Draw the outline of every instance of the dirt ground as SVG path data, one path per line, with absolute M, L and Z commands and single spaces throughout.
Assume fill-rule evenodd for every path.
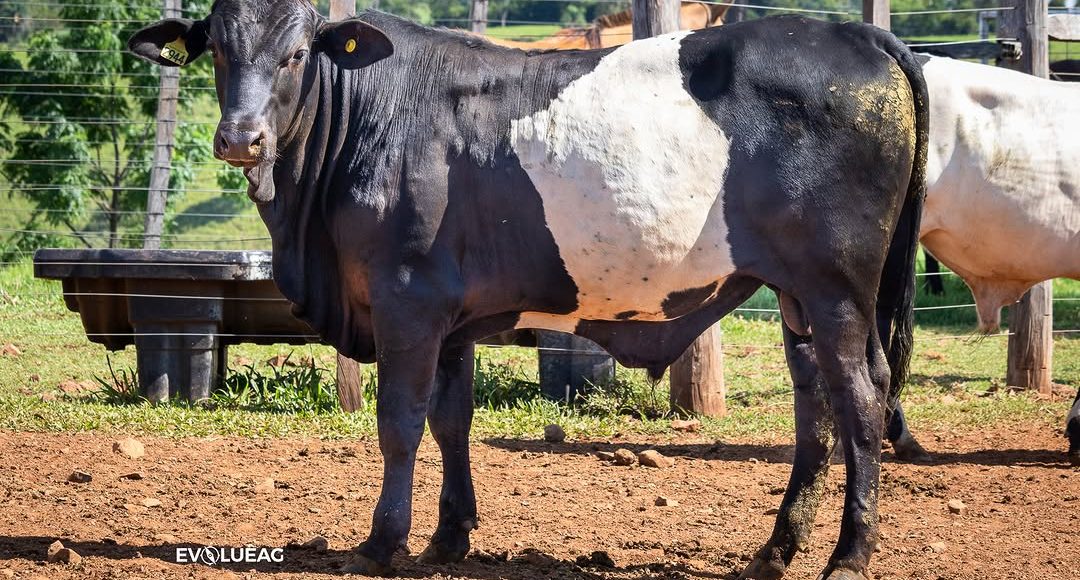
M 172 440 L 143 437 L 147 455 L 135 461 L 111 451 L 115 436 L 0 433 L 0 578 L 333 578 L 366 532 L 379 487 L 381 461 L 374 441 L 207 439 Z M 473 552 L 463 564 L 439 567 L 422 566 L 403 553 L 394 560 L 400 576 L 412 578 L 545 579 L 732 578 L 768 534 L 790 468 L 791 442 L 711 442 L 689 434 L 675 439 L 548 443 L 538 441 L 492 440 L 473 443 L 473 463 L 482 524 L 473 534 Z M 877 578 L 1003 578 L 1076 579 L 1080 571 L 1080 470 L 1065 463 L 1061 433 L 1036 427 L 1004 428 L 980 434 L 921 433 L 936 462 L 928 465 L 884 464 L 881 504 L 883 540 L 871 568 Z M 229 564 L 225 568 L 176 563 L 177 547 L 257 545 L 276 548 L 317 536 L 329 539 L 329 551 L 287 548 L 282 563 Z M 827 559 L 837 533 L 844 467 L 835 465 L 809 553 L 798 554 L 788 578 L 814 578 Z M 441 474 L 435 445 L 426 437 L 418 463 L 411 549 L 418 554 L 434 527 Z M 677 460 L 672 468 L 619 467 L 601 461 L 591 453 L 621 447 L 636 451 L 652 447 Z M 78 565 L 44 563 L 49 544 L 58 539 L 83 557 Z M 89 483 L 67 482 L 74 469 L 91 474 Z M 961 500 L 967 507 L 962 516 L 949 512 L 948 500 Z M 614 567 L 587 557 L 595 551 L 607 552 Z M 679 505 L 656 507 L 657 496 L 675 499 Z M 274 489 L 255 491 L 257 482 L 274 479 Z M 123 478 L 136 471 L 143 479 Z

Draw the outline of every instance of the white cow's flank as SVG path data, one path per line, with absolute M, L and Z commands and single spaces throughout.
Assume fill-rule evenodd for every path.
M 923 68 L 929 91 L 931 114 L 928 189 L 921 230 L 922 243 L 940 260 L 963 277 L 972 290 L 979 305 L 980 328 L 987 331 L 998 327 L 1001 307 L 1018 299 L 1033 283 L 1056 277 L 1080 278 L 1080 137 L 1080 86 L 1044 80 L 999 68 L 943 58 L 932 58 Z
M 547 109 L 511 123 L 512 146 L 543 200 L 545 217 L 568 271 L 578 287 L 579 308 L 566 319 L 612 320 L 618 317 L 645 320 L 664 320 L 663 301 L 673 292 L 704 287 L 722 280 L 734 271 L 721 195 L 729 156 L 729 139 L 685 90 L 679 63 L 680 42 L 688 33 L 684 32 L 630 43 L 603 58 L 592 72 L 571 83 Z M 565 329 L 568 323 L 555 322 L 551 316 L 525 313 L 517 326 Z

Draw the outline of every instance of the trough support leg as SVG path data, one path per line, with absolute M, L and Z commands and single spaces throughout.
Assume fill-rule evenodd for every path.
M 783 329 L 786 355 L 794 386 L 795 402 L 796 443 L 790 480 L 779 510 L 771 537 L 739 577 L 743 579 L 772 580 L 780 578 L 794 557 L 795 552 L 808 550 L 812 528 L 823 494 L 831 458 L 836 441 L 834 421 L 828 389 L 820 378 L 812 344 L 809 338 L 799 336 L 789 330 L 785 325 Z
M 217 322 L 206 322 L 156 323 L 150 322 L 135 324 L 138 373 L 142 395 L 151 402 L 164 402 L 175 396 L 180 396 L 192 403 L 208 399 L 219 376 L 219 352 L 218 326 Z
M 223 318 L 222 300 L 212 298 L 223 294 L 219 284 L 203 284 L 189 298 L 177 296 L 179 292 L 193 292 L 193 288 L 180 286 L 170 280 L 147 280 L 129 284 L 125 291 L 136 295 L 128 301 L 128 318 L 134 326 L 140 388 L 144 397 L 153 402 L 164 402 L 175 396 L 182 396 L 192 402 L 206 400 L 219 377 L 220 353 L 221 343 L 219 335 Z
M 549 331 L 537 331 L 537 343 L 539 350 L 539 368 L 541 392 L 549 399 L 572 403 L 590 390 L 592 386 L 604 384 L 613 380 L 615 367 L 613 358 L 596 343 L 574 335 Z
M 473 345 L 460 348 L 445 349 L 441 356 L 428 413 L 428 423 L 432 434 L 440 449 L 443 466 L 443 478 L 439 504 L 439 523 L 429 545 L 419 557 L 422 562 L 437 564 L 461 561 L 470 552 L 469 534 L 478 524 L 475 494 L 472 480 L 469 453 L 469 436 L 473 414 L 473 381 L 475 354 Z

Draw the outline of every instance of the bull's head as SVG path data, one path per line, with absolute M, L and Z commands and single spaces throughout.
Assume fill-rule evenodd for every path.
M 249 196 L 259 204 L 274 198 L 273 167 L 278 155 L 279 141 L 297 120 L 302 107 L 301 98 L 317 67 L 317 54 L 324 54 L 341 69 L 359 69 L 393 54 L 393 46 L 384 33 L 370 25 L 356 19 L 330 23 L 318 14 L 307 0 L 216 0 L 209 16 L 202 20 L 167 19 L 139 31 L 128 42 L 129 49 L 139 57 L 163 66 L 184 66 L 209 51 L 214 62 L 216 85 L 221 115 L 214 142 L 215 157 L 243 169 L 249 183 Z

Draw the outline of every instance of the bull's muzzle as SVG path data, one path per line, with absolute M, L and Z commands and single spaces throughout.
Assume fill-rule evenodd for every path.
M 223 122 L 218 127 L 215 139 L 214 153 L 217 158 L 238 167 L 252 167 L 264 159 L 264 149 L 267 145 L 267 131 L 260 127 L 246 127 L 236 123 L 227 123 Z

